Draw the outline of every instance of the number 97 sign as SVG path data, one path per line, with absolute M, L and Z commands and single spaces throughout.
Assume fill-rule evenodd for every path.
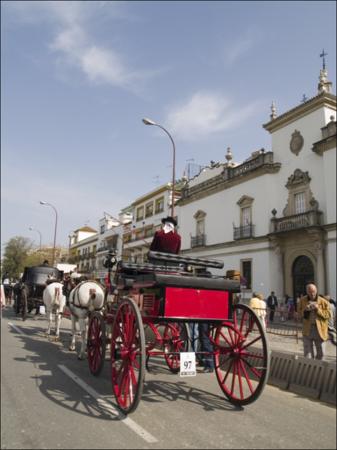
M 196 376 L 196 364 L 195 353 L 193 352 L 181 352 L 180 355 L 180 375 L 181 377 L 188 376 Z

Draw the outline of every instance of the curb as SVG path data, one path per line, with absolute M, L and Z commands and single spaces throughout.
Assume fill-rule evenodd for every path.
M 270 366 L 270 374 L 267 383 L 298 394 L 323 401 L 332 404 L 336 405 L 336 363 L 316 360 L 276 351 L 271 351 Z

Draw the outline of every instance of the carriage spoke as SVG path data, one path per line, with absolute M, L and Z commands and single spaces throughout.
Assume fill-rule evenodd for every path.
M 247 343 L 243 346 L 242 345 L 242 349 L 246 349 L 248 347 L 252 345 L 258 341 L 262 339 L 262 336 L 259 336 L 257 337 L 253 340 Z
M 248 376 L 246 369 L 244 365 L 244 363 L 241 359 L 240 361 L 241 367 L 245 377 L 246 381 L 251 393 L 253 393 L 253 387 L 249 377 Z
M 239 387 L 240 393 L 240 398 L 242 399 L 244 396 L 242 382 L 240 367 L 241 367 L 241 362 L 240 358 L 237 362 L 238 376 Z

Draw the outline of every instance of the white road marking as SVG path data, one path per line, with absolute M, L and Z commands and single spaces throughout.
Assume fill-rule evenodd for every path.
M 10 322 L 8 322 L 8 325 L 14 329 L 19 333 L 25 335 L 27 334 L 21 330 L 21 329 Z
M 100 394 L 91 387 L 64 365 L 58 365 L 59 368 L 75 382 L 98 402 L 105 410 L 110 412 L 114 416 L 120 420 L 133 431 L 147 442 L 152 443 L 158 442 L 158 440 L 134 421 L 122 413 L 115 407 L 107 401 L 100 396 Z
M 147 442 L 152 443 L 158 442 L 158 440 L 143 428 L 131 419 L 125 415 L 115 407 L 107 401 L 101 397 L 97 391 L 96 391 L 65 366 L 63 365 L 58 365 L 58 367 L 92 397 L 96 399 L 97 403 L 103 407 L 105 411 L 109 411 L 112 415 L 116 417 L 120 420 L 133 431 Z M 7 324 L 21 334 L 26 335 L 20 328 L 10 322 Z

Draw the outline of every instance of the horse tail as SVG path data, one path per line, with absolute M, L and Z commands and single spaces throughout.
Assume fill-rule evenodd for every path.
M 54 288 L 54 293 L 53 304 L 57 306 L 61 305 L 60 304 L 60 288 L 59 286 Z

